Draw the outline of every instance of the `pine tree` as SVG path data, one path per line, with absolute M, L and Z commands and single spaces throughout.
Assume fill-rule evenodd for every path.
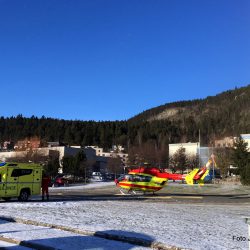
M 241 136 L 236 140 L 236 141 L 234 144 L 234 148 L 232 156 L 232 160 L 234 165 L 238 169 L 241 180 L 241 183 L 244 185 L 250 185 L 250 155 L 247 148 L 248 144 L 245 142 L 244 141 Z
M 181 147 L 180 147 L 173 156 L 172 156 L 170 160 L 170 164 L 172 167 L 172 171 L 175 172 L 178 170 L 183 174 L 183 173 L 186 169 L 188 164 L 188 159 L 186 154 L 185 153 L 185 148 Z
M 87 160 L 86 157 L 85 153 L 82 151 L 81 151 L 77 153 L 75 157 L 75 164 L 74 171 L 74 175 L 79 177 L 80 176 L 86 176 L 87 167 L 86 160 Z

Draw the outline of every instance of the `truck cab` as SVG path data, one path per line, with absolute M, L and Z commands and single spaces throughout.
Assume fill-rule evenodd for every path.
M 12 198 L 17 198 L 21 201 L 27 201 L 31 195 L 36 195 L 40 194 L 41 190 L 42 172 L 42 168 L 39 164 L 23 163 L 19 163 L 5 162 L 0 164 L 0 197 L 6 201 Z

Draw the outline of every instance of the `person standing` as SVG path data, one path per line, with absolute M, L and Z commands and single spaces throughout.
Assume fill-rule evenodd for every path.
M 42 180 L 42 201 L 44 201 L 44 197 L 45 193 L 48 201 L 49 199 L 49 195 L 48 188 L 51 181 L 50 177 L 45 173 L 43 173 Z

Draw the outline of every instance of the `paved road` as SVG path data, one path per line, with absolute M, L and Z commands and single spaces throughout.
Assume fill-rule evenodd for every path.
M 125 201 L 129 200 L 133 201 L 154 202 L 181 203 L 197 203 L 232 204 L 250 204 L 250 193 L 240 190 L 225 190 L 221 189 L 215 190 L 211 187 L 203 189 L 196 189 L 196 186 L 192 189 L 188 188 L 184 185 L 181 186 L 175 187 L 171 186 L 170 188 L 167 187 L 162 190 L 154 195 L 150 194 L 142 195 L 122 195 L 119 191 L 115 186 L 110 186 L 101 188 L 87 189 L 72 190 L 54 189 L 50 192 L 50 201 L 67 200 L 116 200 Z
M 58 201 L 97 200 L 110 200 L 127 201 L 150 202 L 156 202 L 193 204 L 193 203 L 200 204 L 228 204 L 233 205 L 246 204 L 250 205 L 250 187 L 246 187 L 230 185 L 213 185 L 200 187 L 198 186 L 191 186 L 184 184 L 177 184 L 171 183 L 158 192 L 154 195 L 150 194 L 142 195 L 122 195 L 117 187 L 111 183 L 109 186 L 89 188 L 86 186 L 80 186 L 76 188 L 54 188 L 50 189 L 50 202 Z M 41 200 L 41 196 L 31 197 L 31 202 L 34 201 Z M 15 202 L 15 199 L 10 200 Z

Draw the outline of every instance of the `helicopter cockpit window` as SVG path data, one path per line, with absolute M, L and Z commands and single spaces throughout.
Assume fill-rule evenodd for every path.
M 140 176 L 141 178 L 141 182 L 150 182 L 152 178 L 151 176 Z
M 123 175 L 122 177 L 118 178 L 119 181 L 123 181 L 124 180 L 129 181 L 130 175 Z
M 141 176 L 136 175 L 134 176 L 133 177 L 133 181 L 138 182 L 142 181 L 141 180 Z
M 119 177 L 118 180 L 119 181 L 121 181 L 125 179 L 125 176 L 123 175 Z
M 136 175 L 128 174 L 124 176 L 123 176 L 122 180 L 130 181 L 131 182 L 150 182 L 152 177 L 150 176 Z
M 135 176 L 131 175 L 127 175 L 126 178 L 128 181 L 134 181 L 134 178 L 133 177 Z
M 135 175 L 128 175 L 126 179 L 129 181 L 136 182 L 150 182 L 152 177 L 151 176 Z

